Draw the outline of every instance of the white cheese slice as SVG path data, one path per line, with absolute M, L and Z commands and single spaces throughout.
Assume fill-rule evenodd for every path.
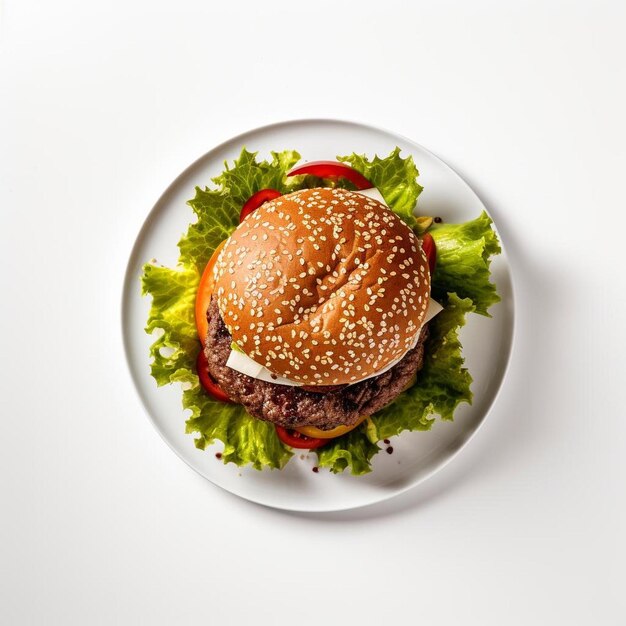
M 426 314 L 423 324 L 428 323 L 432 319 L 440 312 L 443 310 L 443 306 L 432 298 L 430 298 L 429 303 Z
M 244 353 L 237 350 L 231 350 L 226 364 L 228 367 L 253 378 L 259 378 L 264 367 L 253 360 Z

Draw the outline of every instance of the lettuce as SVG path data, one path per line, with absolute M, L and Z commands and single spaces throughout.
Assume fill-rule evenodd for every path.
M 218 440 L 224 443 L 223 461 L 257 468 L 282 468 L 294 453 L 278 439 L 273 425 L 253 418 L 240 406 L 214 401 L 202 391 L 195 370 L 195 361 L 200 348 L 195 329 L 194 308 L 195 295 L 202 271 L 218 244 L 230 235 L 237 225 L 240 208 L 252 194 L 263 188 L 272 187 L 285 193 L 320 183 L 310 177 L 286 178 L 286 174 L 301 157 L 295 150 L 272 153 L 269 161 L 257 161 L 256 154 L 243 149 L 238 159 L 213 180 L 213 187 L 196 188 L 194 198 L 188 202 L 197 218 L 178 243 L 180 252 L 178 266 L 172 269 L 147 262 L 141 275 L 142 293 L 153 297 L 145 331 L 156 337 L 150 349 L 152 375 L 159 386 L 177 382 L 183 385 L 183 407 L 192 413 L 186 423 L 186 432 L 196 435 L 195 445 L 202 450 Z M 484 213 L 473 221 L 458 225 L 437 225 L 431 232 L 437 244 L 437 268 L 433 281 L 433 294 L 444 306 L 444 310 L 431 322 L 425 364 L 414 386 L 358 428 L 317 451 L 319 465 L 337 473 L 348 469 L 357 476 L 371 471 L 371 459 L 379 450 L 378 441 L 406 430 L 429 430 L 436 414 L 451 420 L 458 403 L 471 401 L 471 376 L 464 367 L 458 332 L 469 312 L 486 314 L 490 305 L 498 301 L 495 287 L 489 280 L 489 259 L 500 250 L 490 218 Z M 411 226 L 415 226 L 414 208 L 422 187 L 417 183 L 418 171 L 411 156 L 403 159 L 397 147 L 388 157 L 371 159 L 357 154 L 337 157 L 359 171 L 376 185 L 391 208 Z
M 476 312 L 488 316 L 488 307 L 500 301 L 494 284 L 490 282 L 490 260 L 493 255 L 500 253 L 501 249 L 495 233 L 491 228 L 492 221 L 484 211 L 477 219 L 461 224 L 435 224 L 430 232 L 435 240 L 437 251 L 437 262 L 432 289 L 433 297 L 438 300 L 444 300 L 447 293 L 454 291 L 462 298 L 468 298 L 473 302 Z
M 400 155 L 400 148 L 396 147 L 394 151 L 386 158 L 375 157 L 371 161 L 364 155 L 353 154 L 348 156 L 338 157 L 339 161 L 345 162 L 365 176 L 380 192 L 387 203 L 409 226 L 414 227 L 416 223 L 414 209 L 419 195 L 424 188 L 416 182 L 419 175 L 412 156 L 403 159 Z

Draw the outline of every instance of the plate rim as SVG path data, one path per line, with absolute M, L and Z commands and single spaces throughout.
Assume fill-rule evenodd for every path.
M 339 118 L 312 117 L 283 120 L 248 129 L 221 142 L 199 156 L 183 169 L 159 195 L 144 219 L 135 237 L 124 267 L 120 298 L 119 319 L 126 366 L 136 394 L 149 421 L 160 437 L 180 460 L 208 482 L 233 496 L 254 504 L 281 511 L 310 514 L 342 512 L 370 507 L 399 497 L 416 488 L 442 470 L 464 450 L 482 428 L 501 394 L 509 375 L 511 362 L 517 339 L 516 291 L 514 274 L 505 243 L 495 221 L 493 225 L 501 244 L 501 258 L 505 259 L 510 289 L 510 339 L 499 386 L 473 429 L 462 443 L 448 456 L 422 475 L 408 484 L 380 497 L 374 495 L 357 504 L 319 507 L 302 507 L 271 502 L 233 491 L 217 482 L 197 468 L 181 454 L 168 439 L 147 407 L 131 364 L 129 331 L 124 322 L 127 305 L 127 296 L 135 279 L 132 269 L 139 246 L 165 197 L 177 186 L 179 180 L 183 178 L 203 160 L 250 135 L 259 132 L 270 132 L 274 129 L 303 125 L 333 124 L 382 133 L 397 138 L 417 147 L 434 159 L 460 181 L 479 201 L 482 207 L 493 220 L 482 199 L 458 172 L 436 154 L 421 144 L 401 134 L 382 127 L 364 122 Z

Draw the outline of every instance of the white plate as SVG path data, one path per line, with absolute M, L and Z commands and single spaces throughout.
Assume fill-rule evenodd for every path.
M 185 415 L 181 407 L 181 390 L 177 384 L 158 389 L 150 376 L 148 351 L 152 339 L 143 331 L 149 308 L 149 298 L 141 298 L 139 278 L 143 263 L 154 258 L 166 265 L 175 265 L 178 256 L 177 242 L 192 219 L 192 212 L 185 202 L 194 195 L 194 185 L 204 186 L 223 169 L 223 161 L 235 159 L 243 145 L 265 157 L 273 150 L 297 149 L 305 160 L 326 160 L 351 152 L 386 155 L 397 145 L 405 155 L 412 154 L 420 171 L 420 182 L 425 188 L 418 201 L 421 214 L 440 215 L 448 222 L 462 222 L 476 217 L 485 207 L 473 191 L 452 169 L 423 147 L 395 134 L 365 125 L 335 120 L 302 120 L 267 126 L 245 133 L 213 149 L 190 166 L 167 189 L 151 211 L 138 236 L 128 264 L 123 293 L 122 314 L 124 342 L 129 366 L 136 388 L 155 427 L 171 448 L 190 466 L 213 483 L 245 499 L 276 508 L 298 511 L 331 511 L 354 508 L 385 500 L 410 489 L 442 467 L 465 445 L 483 421 L 495 399 L 505 374 L 512 346 L 514 310 L 510 271 L 504 250 L 492 263 L 493 275 L 503 301 L 492 308 L 493 319 L 472 314 L 461 335 L 467 365 L 473 377 L 473 406 L 463 405 L 457 409 L 454 422 L 437 421 L 430 432 L 403 433 L 392 440 L 393 455 L 381 451 L 373 460 L 373 471 L 366 476 L 335 475 L 323 470 L 314 474 L 315 454 L 303 459 L 297 454 L 283 470 L 256 470 L 223 464 L 214 457 L 221 443 L 202 452 L 194 447 L 193 436 L 184 434 Z

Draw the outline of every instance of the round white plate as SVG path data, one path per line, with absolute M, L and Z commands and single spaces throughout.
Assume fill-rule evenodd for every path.
M 294 511 L 332 511 L 353 508 L 379 502 L 406 491 L 437 471 L 465 445 L 483 421 L 496 397 L 504 376 L 512 346 L 514 310 L 510 270 L 504 251 L 492 264 L 493 276 L 503 301 L 492 308 L 493 319 L 471 314 L 461 334 L 467 366 L 473 377 L 474 405 L 462 405 L 457 409 L 454 422 L 437 421 L 430 432 L 405 432 L 392 440 L 393 455 L 382 451 L 373 458 L 373 471 L 366 476 L 335 475 L 323 470 L 314 474 L 315 454 L 295 455 L 284 469 L 259 471 L 223 464 L 214 454 L 222 448 L 219 443 L 202 452 L 194 447 L 193 436 L 184 433 L 186 415 L 181 406 L 181 391 L 178 385 L 158 388 L 150 375 L 148 350 L 152 339 L 143 331 L 149 308 L 149 298 L 141 297 L 139 278 L 143 263 L 154 258 L 168 266 L 176 265 L 178 253 L 177 242 L 194 216 L 185 202 L 194 196 L 194 187 L 208 185 L 211 178 L 222 171 L 224 161 L 235 159 L 244 145 L 264 158 L 272 151 L 295 149 L 307 160 L 326 160 L 352 152 L 385 155 L 398 145 L 404 155 L 413 154 L 424 190 L 419 199 L 420 214 L 441 216 L 446 222 L 462 222 L 476 217 L 485 207 L 473 191 L 452 169 L 423 147 L 393 133 L 361 124 L 330 120 L 304 120 L 287 122 L 259 128 L 236 137 L 210 151 L 185 170 L 164 193 L 148 216 L 138 236 L 128 264 L 123 293 L 122 314 L 124 344 L 131 373 L 138 392 L 155 427 L 175 453 L 205 478 L 232 493 L 263 505 Z

